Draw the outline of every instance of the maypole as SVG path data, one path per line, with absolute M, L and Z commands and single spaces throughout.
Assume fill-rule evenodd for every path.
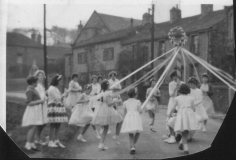
M 182 79 L 181 68 L 182 64 L 181 57 L 182 57 L 180 52 L 182 52 L 182 51 L 181 47 L 186 43 L 187 39 L 186 33 L 183 31 L 182 27 L 178 27 L 180 26 L 173 28 L 172 28 L 168 34 L 169 38 L 170 38 L 170 42 L 175 46 L 180 46 L 180 50 L 177 55 L 176 59 L 177 59 L 176 69 L 177 73 L 178 83 L 179 84 Z M 184 70 L 186 69 L 185 67 Z

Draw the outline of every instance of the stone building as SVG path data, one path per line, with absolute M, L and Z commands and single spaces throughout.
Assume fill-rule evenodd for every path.
M 72 47 L 73 52 L 70 59 L 72 65 L 71 69 L 72 73 L 81 73 L 81 84 L 89 83 L 89 77 L 93 74 L 100 74 L 104 71 L 105 77 L 110 70 L 117 70 L 120 79 L 130 72 L 118 70 L 116 63 L 118 62 L 119 53 L 124 50 L 128 50 L 131 54 L 135 54 L 142 47 L 146 47 L 147 56 L 149 62 L 151 59 L 151 17 L 150 13 L 145 13 L 143 16 L 142 22 L 138 21 L 140 23 L 133 24 L 131 18 L 125 29 L 117 29 L 117 25 L 112 32 L 112 30 L 104 24 L 100 17 L 102 14 L 94 12 L 85 27 L 81 26 L 80 30 L 81 32 Z M 225 63 L 226 56 L 228 53 L 226 51 L 228 41 L 228 29 L 226 9 L 215 11 L 213 11 L 213 4 L 201 4 L 201 14 L 189 17 L 182 18 L 181 11 L 178 6 L 174 7 L 170 10 L 170 17 L 169 21 L 155 24 L 154 47 L 154 57 L 157 57 L 173 48 L 173 46 L 170 42 L 168 36 L 170 29 L 180 25 L 187 34 L 188 40 L 184 47 L 192 53 L 217 67 L 231 73 L 227 70 L 229 63 Z M 207 70 L 195 61 L 191 62 L 186 56 L 186 77 L 184 77 L 184 72 L 182 72 L 182 77 L 184 81 L 190 76 L 196 76 L 200 77 L 202 73 L 207 72 Z M 220 96 L 222 105 L 228 104 L 228 92 L 227 87 L 219 85 L 219 80 L 210 74 L 212 84 L 220 86 L 216 89 L 216 101 Z M 169 76 L 166 77 L 162 89 L 162 103 L 166 105 L 168 100 L 167 85 L 170 80 Z M 123 86 L 127 85 L 139 78 L 134 75 L 134 79 L 126 82 Z M 115 24 L 116 19 L 111 18 L 109 23 L 107 18 L 107 24 Z M 154 67 L 163 61 L 168 57 L 164 57 L 155 63 Z M 164 66 L 155 77 L 159 78 L 165 68 Z M 144 86 L 140 88 L 141 93 L 145 93 L 145 88 Z M 117 24 L 121 24 L 120 18 L 117 18 Z M 217 94 L 223 90 L 224 96 Z M 173 65 L 171 70 L 175 69 L 175 65 Z M 103 29 L 99 30 L 97 26 Z M 102 65 L 98 67 L 97 63 Z M 144 98 L 144 94 L 140 96 Z M 90 53 L 94 53 L 94 56 Z
M 30 38 L 22 34 L 13 32 L 7 32 L 6 63 L 6 70 L 7 86 L 7 90 L 25 90 L 27 85 L 25 80 L 28 75 L 33 64 L 35 62 L 38 68 L 44 70 L 44 54 L 43 45 L 41 44 L 41 40 L 42 36 L 33 32 Z M 65 74 L 64 69 L 65 69 L 64 65 L 65 61 L 64 58 L 64 54 L 71 53 L 71 49 L 70 45 L 60 44 L 52 46 L 47 46 L 48 72 L 48 82 L 50 82 L 52 75 L 56 73 Z

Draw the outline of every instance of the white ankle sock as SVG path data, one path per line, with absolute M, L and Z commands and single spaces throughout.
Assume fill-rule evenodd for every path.
M 27 142 L 26 141 L 25 148 L 27 149 L 31 149 L 31 143 Z
M 184 146 L 184 151 L 188 151 L 188 145 L 186 144 L 182 145 Z

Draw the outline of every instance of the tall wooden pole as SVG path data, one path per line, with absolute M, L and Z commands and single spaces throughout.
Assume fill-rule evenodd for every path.
M 46 78 L 45 81 L 45 89 L 48 89 L 48 79 L 47 74 L 48 76 L 47 71 L 47 49 L 46 42 L 47 44 L 46 37 L 46 4 L 44 4 L 44 70 Z
M 154 4 L 152 4 L 152 23 L 151 38 L 151 60 L 155 59 L 154 58 Z M 152 63 L 151 66 L 152 70 L 154 67 L 154 63 Z

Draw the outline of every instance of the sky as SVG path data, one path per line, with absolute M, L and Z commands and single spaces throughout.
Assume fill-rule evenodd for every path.
M 138 19 L 142 20 L 142 15 L 150 9 L 153 2 L 155 5 L 155 13 L 154 15 L 156 23 L 161 22 L 168 21 L 170 16 L 169 13 L 170 9 L 175 6 L 180 4 L 180 8 L 182 12 L 182 17 L 187 17 L 195 15 L 200 14 L 201 10 L 200 4 L 213 4 L 213 10 L 219 10 L 224 8 L 224 6 L 228 6 L 233 4 L 233 0 L 85 0 L 42 0 L 8 0 L 7 17 L 7 29 L 10 30 L 14 28 L 30 28 L 43 29 L 43 5 L 46 1 L 46 27 L 49 28 L 56 25 L 60 27 L 64 27 L 70 29 L 76 29 L 81 19 L 83 26 L 92 14 L 95 9 L 97 12 L 124 17 Z

